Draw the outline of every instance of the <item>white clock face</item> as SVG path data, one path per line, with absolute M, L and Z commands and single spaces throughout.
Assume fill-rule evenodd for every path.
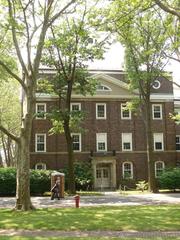
M 159 89 L 161 85 L 160 81 L 159 80 L 155 80 L 153 84 L 153 88 L 155 89 Z

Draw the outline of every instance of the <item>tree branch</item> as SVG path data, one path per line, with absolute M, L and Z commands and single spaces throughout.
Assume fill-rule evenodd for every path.
M 0 126 L 0 131 L 1 131 L 13 140 L 18 143 L 19 143 L 19 138 L 13 134 L 11 133 L 5 128 L 1 125 Z
M 64 13 L 65 10 L 72 4 L 76 2 L 76 0 L 71 0 L 69 3 L 56 14 L 49 20 L 48 27 L 51 26 L 54 21 L 63 13 Z
M 18 42 L 16 34 L 15 26 L 16 22 L 14 17 L 13 15 L 12 4 L 10 0 L 8 0 L 9 14 L 10 19 L 12 28 L 12 32 L 13 40 L 17 55 L 22 68 L 26 75 L 28 75 L 28 72 L 22 57 Z
M 20 77 L 17 76 L 19 75 L 17 75 L 13 72 L 11 70 L 5 63 L 0 60 L 0 65 L 5 69 L 8 74 L 9 74 L 19 82 L 25 91 L 26 92 L 27 92 L 27 88 L 25 84 Z
M 169 6 L 165 5 L 162 1 L 158 0 L 154 0 L 157 5 L 166 12 L 178 17 L 180 20 L 180 12 L 175 10 L 175 9 Z

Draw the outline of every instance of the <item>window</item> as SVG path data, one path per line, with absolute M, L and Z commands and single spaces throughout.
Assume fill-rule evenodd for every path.
M 97 91 L 112 91 L 111 88 L 108 87 L 108 86 L 101 84 L 97 86 Z
M 42 163 L 37 163 L 35 166 L 35 170 L 46 170 L 46 164 Z
M 71 103 L 71 111 L 80 111 L 81 109 L 81 103 Z
M 72 133 L 73 146 L 73 150 L 77 152 L 81 151 L 81 134 L 76 133 Z
M 122 133 L 122 150 L 125 151 L 132 151 L 132 133 Z
M 175 114 L 180 114 L 180 108 L 176 107 L 175 108 L 174 112 L 175 110 Z
M 107 133 L 97 133 L 96 136 L 96 141 L 97 151 L 107 151 Z
M 130 162 L 124 162 L 123 165 L 123 178 L 126 179 L 132 179 L 133 177 L 133 164 Z
M 36 134 L 36 152 L 46 152 L 46 134 Z
M 176 135 L 176 150 L 179 151 L 180 151 L 180 135 Z
M 154 150 L 156 151 L 160 151 L 164 150 L 163 135 L 163 133 L 154 133 Z
M 154 104 L 153 103 L 152 108 L 153 119 L 162 119 L 162 105 L 160 104 Z
M 158 161 L 156 162 L 155 163 L 155 177 L 157 177 L 161 176 L 162 172 L 163 173 L 165 165 L 163 161 Z
M 127 104 L 126 103 L 122 103 L 121 106 L 121 119 L 131 119 L 131 112 L 128 108 L 127 110 Z
M 155 80 L 152 86 L 153 86 L 154 89 L 159 89 L 161 85 L 160 81 L 159 80 Z
M 104 103 L 98 104 L 100 103 L 96 104 L 96 119 L 106 119 L 106 104 Z
M 36 119 L 45 119 L 46 117 L 44 113 L 46 113 L 46 104 L 44 103 L 37 103 L 36 106 L 36 115 L 37 113 Z

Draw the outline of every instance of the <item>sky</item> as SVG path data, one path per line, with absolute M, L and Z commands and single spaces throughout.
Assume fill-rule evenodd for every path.
M 117 43 L 112 44 L 108 51 L 104 54 L 104 59 L 102 60 L 96 60 L 92 63 L 89 64 L 89 68 L 91 69 L 110 70 L 123 70 L 124 52 L 124 50 L 121 44 L 117 42 Z M 178 83 L 179 85 L 180 83 L 180 63 L 177 62 L 172 60 L 168 65 L 166 70 L 172 72 L 173 80 L 173 81 Z M 174 89 L 175 97 L 179 97 L 180 99 L 180 90 L 178 91 L 177 87 L 174 86 Z

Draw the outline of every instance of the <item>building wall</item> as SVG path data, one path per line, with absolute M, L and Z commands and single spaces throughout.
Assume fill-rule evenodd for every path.
M 79 153 L 75 153 L 75 159 L 79 161 L 90 161 L 92 157 L 100 154 L 96 152 L 96 133 L 107 133 L 107 152 L 101 157 L 113 156 L 113 150 L 116 151 L 115 157 L 116 161 L 116 165 L 117 187 L 122 183 L 122 162 L 133 162 L 134 181 L 142 180 L 143 179 L 147 180 L 146 140 L 145 130 L 142 118 L 139 113 L 132 113 L 132 120 L 125 120 L 121 119 L 121 112 L 120 108 L 121 104 L 125 102 L 125 99 L 119 100 L 121 99 L 91 99 L 87 100 L 77 99 L 73 102 L 81 102 L 81 109 L 87 113 L 86 118 L 82 125 L 86 132 L 82 134 L 82 151 Z M 51 124 L 49 120 L 34 119 L 33 123 L 31 147 L 31 168 L 34 168 L 36 163 L 45 163 L 48 169 L 54 169 L 58 170 L 64 168 L 67 164 L 68 160 L 67 155 L 67 148 L 65 138 L 63 134 L 53 135 L 49 136 L 48 132 L 51 127 Z M 152 130 L 156 133 L 164 133 L 164 152 L 154 152 L 154 161 L 164 161 L 166 167 L 175 166 L 177 157 L 180 157 L 180 153 L 175 152 L 175 137 L 177 128 L 172 120 L 170 118 L 168 114 L 174 112 L 174 106 L 173 102 L 155 102 L 162 104 L 163 120 L 152 120 Z M 47 133 L 46 144 L 46 153 L 35 153 L 35 133 Z M 132 139 L 133 151 L 129 152 L 122 152 L 122 144 L 121 133 L 129 133 L 132 132 Z M 107 115 L 107 119 L 99 120 L 96 119 L 96 103 L 106 103 Z M 46 101 L 47 109 L 47 113 L 56 103 L 56 101 Z

